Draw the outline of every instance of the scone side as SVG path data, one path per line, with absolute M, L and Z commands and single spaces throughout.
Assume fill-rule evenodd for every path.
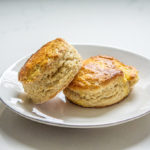
M 60 71 L 66 69 L 69 71 L 67 72 L 58 72 L 53 74 L 56 74 L 51 76 L 55 76 L 51 79 L 46 79 L 41 81 L 37 81 L 30 83 L 23 83 L 25 92 L 28 93 L 29 97 L 31 97 L 32 101 L 35 103 L 42 103 L 50 99 L 56 95 L 58 93 L 73 80 L 74 77 L 78 72 L 82 64 L 81 63 L 81 58 L 77 55 L 75 54 L 73 54 L 77 56 L 74 56 L 79 58 L 74 58 L 74 60 L 66 60 L 64 59 L 63 61 L 69 65 L 65 66 L 61 66 L 61 67 Z M 50 82 L 48 87 L 43 87 L 43 84 L 47 84 L 47 81 Z M 34 92 L 34 89 L 37 88 L 37 86 L 39 91 L 38 93 Z M 58 78 L 59 74 L 57 73 L 61 73 L 62 74 L 61 77 Z M 52 81 L 53 78 L 57 78 L 54 81 L 54 85 Z M 69 64 L 69 62 L 67 63 L 67 61 L 71 61 Z M 45 94 L 46 91 L 46 96 Z M 67 59 L 69 58 L 65 58 Z M 32 90 L 33 88 L 33 92 Z M 47 92 L 48 91 L 50 92 Z
M 64 93 L 68 100 L 74 103 L 83 107 L 103 107 L 111 105 L 115 103 L 117 103 L 123 99 L 128 96 L 133 86 L 138 80 L 138 72 L 135 68 L 131 66 L 125 65 L 116 59 L 112 57 L 106 56 L 94 56 L 96 57 L 91 57 L 88 59 L 84 61 L 83 65 L 87 63 L 87 64 L 96 59 L 97 62 L 98 60 L 102 58 L 111 60 L 114 65 L 109 65 L 112 67 L 116 69 L 116 73 L 111 76 L 111 78 L 107 78 L 107 80 L 102 80 L 102 82 L 98 82 L 97 86 L 90 86 L 92 85 L 84 86 L 80 86 L 79 82 L 80 83 L 84 82 L 86 75 L 82 76 L 82 74 L 88 74 L 89 72 L 82 67 L 79 72 L 75 78 L 70 84 L 64 91 Z M 100 102 L 96 103 L 94 101 L 98 100 L 98 98 L 94 98 L 95 95 L 100 96 L 104 94 L 105 93 L 100 94 L 102 93 L 95 92 L 101 89 L 105 89 L 111 85 L 118 78 L 122 79 L 121 80 L 121 82 L 117 84 L 119 85 L 123 85 L 121 89 L 119 89 L 124 91 L 125 92 L 120 92 L 118 88 L 118 90 L 121 96 L 119 97 L 115 96 L 117 95 L 112 95 L 112 98 L 108 99 L 108 101 L 104 100 L 103 103 L 102 101 L 99 97 L 99 101 Z M 95 80 L 92 79 L 96 78 L 92 76 L 90 79 L 91 81 L 90 83 L 94 82 L 95 85 Z M 90 98 L 87 99 L 86 96 L 87 94 Z M 90 67 L 93 68 L 91 67 L 95 67 L 94 65 Z M 113 90 L 110 90 L 110 94 L 112 91 Z M 84 71 L 83 72 L 83 73 L 80 72 Z M 102 103 L 100 103 L 101 100 Z M 117 71 L 119 70 L 120 72 Z M 116 88 L 111 88 L 114 89 Z M 81 77 L 81 81 L 80 79 Z M 113 102 L 112 100 L 113 98 Z
M 46 44 L 39 50 L 33 55 L 29 58 L 25 65 L 22 68 L 19 74 L 19 78 L 21 81 L 23 85 L 25 91 L 32 100 L 33 102 L 37 104 L 45 102 L 52 98 L 58 93 L 66 87 L 72 81 L 74 77 L 78 72 L 82 64 L 81 62 L 82 60 L 81 56 L 73 46 L 65 42 L 65 41 L 61 39 L 57 39 Z M 27 73 L 30 73 L 30 69 L 34 71 L 34 68 L 37 63 L 40 70 L 40 74 L 34 78 L 31 79 L 33 80 L 28 80 L 29 76 L 28 77 Z M 54 44 L 49 44 L 54 42 L 55 43 L 53 49 L 51 49 L 52 45 Z M 37 56 L 41 56 L 40 58 L 36 59 Z M 52 90 L 54 92 L 49 92 Z
M 74 78 L 74 76 L 72 76 L 68 82 L 65 84 L 67 85 L 65 85 L 58 91 L 53 95 L 49 97 L 48 98 L 43 100 L 44 99 L 41 100 L 37 100 L 39 101 L 32 99 L 31 100 L 32 102 L 36 104 L 41 104 L 53 98 L 59 93 L 65 89 L 67 86 L 68 88 L 68 86 Z M 74 71 L 74 75 L 76 75 L 77 74 L 79 70 L 75 73 Z M 80 69 L 80 68 L 79 67 L 79 69 Z
M 121 102 L 125 100 L 125 98 L 127 98 L 128 97 L 130 93 L 129 94 L 122 99 L 121 99 L 114 103 L 106 105 L 100 106 L 84 106 L 75 102 L 76 101 L 73 101 L 66 97 L 67 100 L 71 103 L 83 108 L 98 108 L 96 109 L 101 108 L 103 108 L 115 105 L 115 104 L 119 104 Z
M 69 99 L 68 100 L 76 104 L 80 105 L 84 107 L 102 107 L 111 105 L 120 101 L 130 93 L 130 88 L 128 82 L 124 81 L 125 80 L 121 77 L 117 76 L 114 80 L 113 78 L 112 80 L 108 85 L 102 86 L 101 86 L 97 89 L 90 90 L 92 89 L 84 90 L 79 90 L 67 88 L 64 91 L 65 96 Z

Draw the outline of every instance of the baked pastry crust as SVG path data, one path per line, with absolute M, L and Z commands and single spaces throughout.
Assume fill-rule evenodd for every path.
M 125 98 L 130 92 L 133 86 L 138 80 L 138 72 L 134 67 L 126 65 L 122 63 L 116 59 L 112 57 L 106 56 L 95 56 L 83 61 L 83 64 L 80 70 L 74 79 L 64 91 L 64 93 L 68 99 L 74 103 L 84 107 L 104 107 L 118 102 Z
M 49 42 L 42 47 L 34 54 L 30 57 L 21 69 L 18 76 L 19 81 L 21 81 L 23 85 L 25 91 L 35 104 L 36 103 L 42 103 L 52 98 L 53 97 L 67 86 L 73 79 L 79 70 L 81 66 L 81 57 L 75 48 L 67 43 L 66 41 L 60 38 L 56 38 L 58 39 Z

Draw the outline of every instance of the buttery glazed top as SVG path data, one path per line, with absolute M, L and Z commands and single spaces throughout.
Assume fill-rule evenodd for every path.
M 21 69 L 18 76 L 20 81 L 25 82 L 30 82 L 36 80 L 37 77 L 40 76 L 43 71 L 46 70 L 46 67 L 51 67 L 56 60 L 62 58 L 65 53 L 68 49 L 73 49 L 73 47 L 67 43 L 67 42 L 60 38 L 58 38 L 54 40 L 50 42 L 49 42 L 42 47 L 34 54 L 30 57 Z
M 94 56 L 96 57 L 91 57 L 88 59 L 83 61 L 83 64 L 79 72 L 71 83 L 68 88 L 75 89 L 73 88 L 88 89 L 92 89 L 99 88 L 100 85 L 106 83 L 112 79 L 118 76 L 122 76 L 123 77 L 125 81 L 130 80 L 137 80 L 137 70 L 133 67 L 125 65 L 116 59 L 112 57 L 106 56 Z

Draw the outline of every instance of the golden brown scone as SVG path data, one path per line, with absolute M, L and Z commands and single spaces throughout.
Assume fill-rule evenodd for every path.
M 114 104 L 122 100 L 130 93 L 131 89 L 133 86 L 138 80 L 138 73 L 136 69 L 134 67 L 125 65 L 116 59 L 112 57 L 106 56 L 95 56 L 83 61 L 83 64 L 79 72 L 74 79 L 70 84 L 64 91 L 65 96 L 72 102 L 81 106 L 86 107 L 103 107 Z
M 38 104 L 47 101 L 52 98 L 58 93 L 66 87 L 73 79 L 81 67 L 82 63 L 81 62 L 81 57 L 75 48 L 67 43 L 67 42 L 60 38 L 56 38 L 58 39 L 49 42 L 42 47 L 34 54 L 30 57 L 21 69 L 18 77 L 19 79 L 22 83 L 25 91 L 32 100 L 33 102 Z

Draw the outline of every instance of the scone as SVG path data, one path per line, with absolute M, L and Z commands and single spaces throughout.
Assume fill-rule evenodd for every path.
M 85 107 L 103 107 L 111 105 L 117 103 L 125 98 L 130 92 L 133 86 L 138 80 L 138 72 L 134 67 L 125 65 L 116 59 L 112 57 L 106 56 L 95 56 L 83 61 L 83 64 L 79 72 L 74 79 L 64 91 L 64 93 L 67 98 L 67 99 L 76 104 Z
M 22 84 L 24 88 L 24 90 L 32 100 L 34 103 L 39 104 L 47 101 L 52 98 L 58 93 L 66 87 L 68 86 L 68 85 L 73 79 L 78 72 L 82 65 L 81 58 L 80 54 L 79 54 L 75 48 L 67 43 L 67 42 L 60 38 L 58 38 L 54 40 L 50 42 L 49 42 L 42 47 L 34 54 L 30 57 L 21 69 L 18 76 L 19 80 Z

